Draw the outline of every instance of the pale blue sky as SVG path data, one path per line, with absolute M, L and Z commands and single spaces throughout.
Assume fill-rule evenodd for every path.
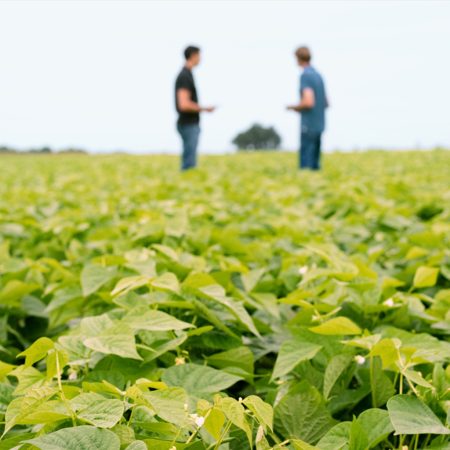
M 97 151 L 124 149 L 135 152 L 154 151 L 177 151 L 180 143 L 174 127 L 173 81 L 183 62 L 181 54 L 185 44 L 196 43 L 203 48 L 203 62 L 195 74 L 202 102 L 220 105 L 217 113 L 204 118 L 201 152 L 215 152 L 232 149 L 230 142 L 234 135 L 254 122 L 275 126 L 282 136 L 284 148 L 296 149 L 298 140 L 298 118 L 283 108 L 297 99 L 299 72 L 292 53 L 298 45 L 307 44 L 313 50 L 314 64 L 323 74 L 328 88 L 331 105 L 324 142 L 326 150 L 375 147 L 396 148 L 450 146 L 450 2 L 426 1 L 321 1 L 309 2 L 279 1 L 126 1 L 0 1 L 0 143 L 22 148 L 47 145 L 57 148 L 75 146 Z

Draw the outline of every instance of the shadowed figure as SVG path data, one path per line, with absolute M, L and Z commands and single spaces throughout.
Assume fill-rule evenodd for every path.
M 192 71 L 200 62 L 200 48 L 193 46 L 189 46 L 184 50 L 185 64 L 176 79 L 175 86 L 175 103 L 178 114 L 177 129 L 181 137 L 183 146 L 181 160 L 181 170 L 185 170 L 196 167 L 197 163 L 197 150 L 200 133 L 200 112 L 212 112 L 216 109 L 210 106 L 208 107 L 201 107 L 198 102 L 198 93 L 196 88 Z
M 299 47 L 295 53 L 298 64 L 303 70 L 300 79 L 300 103 L 289 106 L 286 109 L 301 113 L 301 119 L 300 150 L 299 153 L 299 167 L 302 169 L 320 170 L 321 142 L 321 138 L 325 128 L 325 109 L 329 106 L 322 77 L 316 69 L 311 64 L 311 55 L 310 50 L 306 47 Z

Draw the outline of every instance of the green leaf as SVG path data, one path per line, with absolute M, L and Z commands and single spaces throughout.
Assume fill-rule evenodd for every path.
M 120 450 L 120 442 L 118 437 L 112 432 L 108 430 L 96 428 L 92 426 L 79 426 L 71 428 L 65 428 L 49 434 L 43 435 L 37 438 L 26 441 L 25 442 L 33 445 L 39 449 L 44 450 Z
M 241 370 L 232 372 L 236 374 L 244 376 L 247 374 L 253 375 L 254 367 L 254 355 L 248 347 L 242 346 L 223 352 L 214 354 L 208 357 L 207 358 L 208 363 L 213 366 L 231 373 L 234 367 Z
M 333 356 L 326 367 L 324 377 L 323 394 L 326 400 L 328 398 L 332 389 L 339 378 L 351 363 L 353 359 L 353 355 L 343 354 Z
M 90 264 L 83 267 L 80 277 L 83 295 L 86 297 L 94 293 L 100 289 L 103 285 L 110 281 L 115 277 L 117 272 L 115 267 L 111 266 L 104 266 L 98 265 Z
M 272 379 L 279 378 L 287 374 L 297 366 L 300 362 L 312 359 L 321 350 L 322 346 L 300 339 L 294 339 L 283 342 L 280 348 L 274 368 Z
M 349 450 L 365 450 L 369 448 L 369 443 L 367 435 L 365 431 L 357 420 L 354 420 L 351 425 L 350 429 L 349 442 Z
M 295 439 L 290 440 L 290 442 L 294 450 L 320 450 L 320 448 L 319 447 L 313 446 L 301 440 Z
M 10 375 L 15 376 L 18 380 L 18 385 L 14 391 L 14 395 L 23 395 L 30 389 L 40 387 L 46 380 L 44 375 L 39 371 L 33 367 L 19 366 L 10 373 Z
M 128 445 L 125 450 L 147 450 L 147 446 L 144 441 L 138 440 L 140 441 L 135 441 Z
M 424 266 L 420 266 L 416 271 L 413 282 L 413 286 L 416 288 L 420 288 L 431 287 L 435 285 L 437 281 L 437 278 L 439 273 L 439 269 L 431 267 Z
M 132 330 L 126 326 L 121 324 L 112 327 L 105 330 L 99 335 L 95 337 L 91 337 L 84 340 L 83 343 L 86 347 L 104 354 L 112 354 L 127 358 L 142 360 L 142 357 L 137 353 L 134 334 Z
M 273 409 L 271 405 L 263 401 L 260 397 L 253 395 L 246 397 L 243 401 L 244 405 L 253 413 L 258 421 L 264 428 L 267 427 L 272 430 L 273 428 Z
M 180 330 L 192 327 L 194 326 L 189 323 L 181 321 L 170 315 L 157 310 L 149 310 L 148 307 L 137 307 L 132 310 L 123 317 L 122 321 L 132 328 L 137 330 L 158 331 Z
M 162 275 L 156 278 L 149 283 L 153 288 L 178 294 L 180 293 L 180 285 L 176 275 L 170 272 L 167 272 Z
M 384 372 L 381 365 L 381 360 L 377 357 L 371 359 L 372 368 L 371 369 L 372 375 L 370 379 L 371 394 L 374 407 L 379 407 L 385 405 L 386 403 L 396 392 L 395 388 L 391 380 Z
M 183 365 L 173 366 L 165 370 L 162 376 L 162 381 L 171 386 L 179 386 L 184 388 L 191 395 L 201 397 L 204 395 L 208 395 L 219 392 L 226 389 L 241 380 L 242 378 L 228 373 L 205 366 L 193 364 L 181 364 Z
M 158 416 L 165 421 L 181 426 L 185 423 L 187 415 L 185 408 L 188 398 L 185 390 L 178 387 L 156 390 L 148 392 L 143 395 L 145 399 L 153 409 Z
M 200 288 L 199 291 L 203 294 L 208 298 L 217 302 L 223 306 L 240 322 L 247 327 L 249 331 L 250 331 L 257 336 L 260 336 L 258 330 L 257 330 L 251 317 L 241 302 L 236 301 L 231 298 L 226 296 L 223 288 L 219 285 L 213 285 Z
M 100 428 L 111 428 L 117 424 L 122 417 L 124 410 L 124 403 L 120 400 L 112 399 L 108 399 L 100 395 L 93 393 L 84 393 L 77 396 L 70 401 L 71 407 L 75 411 L 78 418 L 90 424 Z
M 58 372 L 62 375 L 63 369 L 68 363 L 68 356 L 67 352 L 63 349 L 59 348 L 54 348 L 49 351 L 46 362 L 47 368 L 47 378 L 51 379 L 56 376 L 57 376 Z
M 7 307 L 13 307 L 20 308 L 20 302 L 23 297 L 39 288 L 39 286 L 35 284 L 31 284 L 25 283 L 19 280 L 11 280 L 1 289 L 0 294 L 0 305 L 3 305 Z
M 207 431 L 217 440 L 221 437 L 222 428 L 225 423 L 225 416 L 223 412 L 217 407 L 213 407 L 210 411 L 208 415 L 205 420 L 204 426 Z
M 309 328 L 313 332 L 318 334 L 329 335 L 354 335 L 361 334 L 362 331 L 356 324 L 346 317 L 341 316 L 339 317 L 333 318 L 317 326 Z
M 317 445 L 320 450 L 335 450 L 348 449 L 348 445 L 351 427 L 353 423 L 345 421 L 347 422 L 341 422 L 336 425 L 327 432 L 320 440 Z
M 388 412 L 384 410 L 373 408 L 365 411 L 360 414 L 357 420 L 361 428 L 366 434 L 369 448 L 373 448 L 389 436 L 394 430 L 391 423 Z
M 112 296 L 123 295 L 135 289 L 148 285 L 151 279 L 147 276 L 140 275 L 138 276 L 132 276 L 124 278 L 119 281 L 114 288 L 111 293 Z
M 285 439 L 292 438 L 298 438 L 312 444 L 316 443 L 334 424 L 335 422 L 326 408 L 323 398 L 317 390 L 306 381 L 300 383 L 293 386 L 279 402 L 275 407 L 274 416 L 275 431 Z
M 3 381 L 8 374 L 17 366 L 0 361 L 0 381 Z
M 26 420 L 27 416 L 34 412 L 44 403 L 56 393 L 56 389 L 46 386 L 28 390 L 27 396 L 16 398 L 9 404 L 5 414 L 5 433 L 9 431 L 14 425 L 18 424 L 27 423 Z
M 220 407 L 223 412 L 227 418 L 229 420 L 236 426 L 241 429 L 246 433 L 248 440 L 250 444 L 250 448 L 252 448 L 252 433 L 251 428 L 246 418 L 244 408 L 241 403 L 234 399 L 230 397 L 226 397 L 221 399 L 220 403 Z
M 387 401 L 387 407 L 390 419 L 396 434 L 450 434 L 450 430 L 442 424 L 439 419 L 428 406 L 419 399 L 409 395 L 396 395 Z
M 32 365 L 36 362 L 42 359 L 47 355 L 48 351 L 54 347 L 54 342 L 50 339 L 46 337 L 42 337 L 36 341 L 27 349 L 18 355 L 18 357 L 25 357 L 25 367 L 28 367 Z

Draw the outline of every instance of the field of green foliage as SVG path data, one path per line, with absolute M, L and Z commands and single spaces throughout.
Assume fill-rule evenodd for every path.
M 450 151 L 422 152 L 376 152 L 327 155 L 322 173 L 298 172 L 294 154 L 272 153 L 204 157 L 198 170 L 180 174 L 176 156 L 4 155 L 0 160 L 0 449 L 83 450 L 205 450 L 288 449 L 293 450 L 450 449 Z

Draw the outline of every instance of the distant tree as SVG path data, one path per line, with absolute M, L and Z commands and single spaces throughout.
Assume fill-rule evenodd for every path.
M 6 146 L 0 146 L 0 153 L 16 153 L 16 150 L 8 147 Z
M 61 150 L 57 153 L 68 154 L 87 154 L 87 151 L 83 149 L 77 148 L 66 148 Z
M 46 154 L 48 153 L 52 153 L 52 152 L 51 148 L 47 147 L 44 147 L 36 149 L 31 149 L 30 148 L 29 153 L 42 153 Z
M 255 124 L 247 130 L 238 134 L 233 140 L 232 143 L 238 148 L 236 149 L 244 151 L 251 150 L 273 150 L 278 149 L 281 143 L 281 138 L 273 127 L 268 127 L 266 128 L 258 124 Z

